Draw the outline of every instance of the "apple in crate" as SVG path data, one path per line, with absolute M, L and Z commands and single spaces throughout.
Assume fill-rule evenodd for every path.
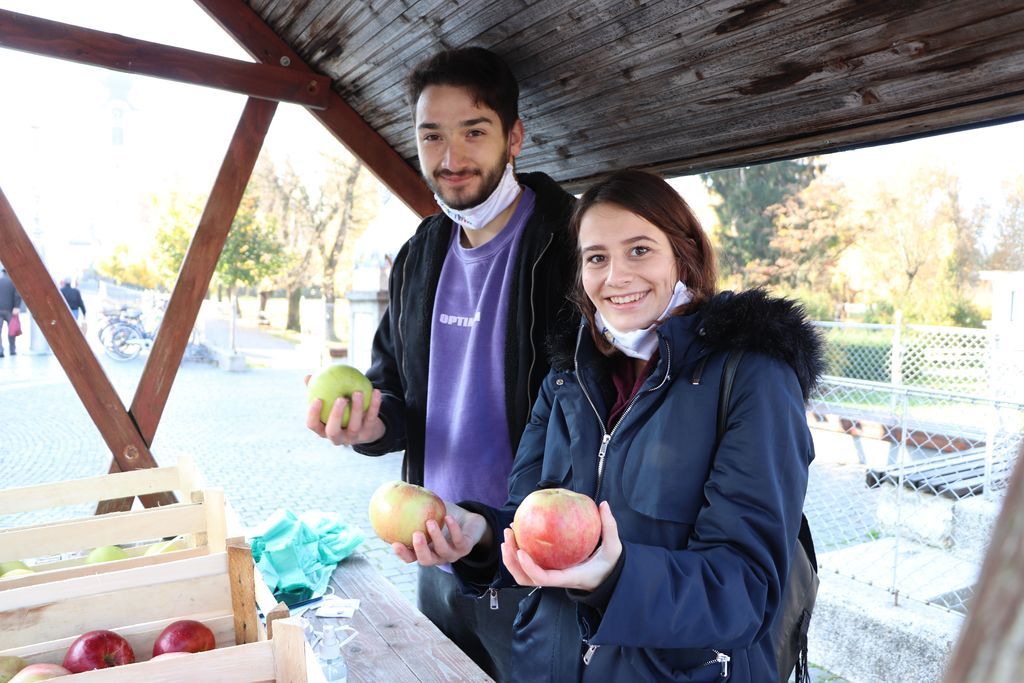
M 85 564 L 94 564 L 124 559 L 129 557 L 128 553 L 118 546 L 114 545 L 96 547 L 88 554 L 85 560 Z
M 374 530 L 381 539 L 389 543 L 398 542 L 412 548 L 412 535 L 416 530 L 426 533 L 426 521 L 433 518 L 439 525 L 443 525 L 446 508 L 442 499 L 426 488 L 400 481 L 391 481 L 381 484 L 372 496 L 369 505 L 369 520 Z
M 77 673 L 93 670 L 134 663 L 135 655 L 128 641 L 120 635 L 112 631 L 106 630 L 95 630 L 83 634 L 76 639 L 68 649 L 63 662 L 64 667 L 73 673 Z
M 27 666 L 27 662 L 21 658 L 16 656 L 0 656 L 0 683 L 8 683 L 14 675 Z
M 211 629 L 201 622 L 193 620 L 179 620 L 168 625 L 155 640 L 153 648 L 153 658 L 168 653 L 193 653 L 206 651 L 214 649 L 216 645 L 215 636 Z
M 340 397 L 349 398 L 356 392 L 362 392 L 363 408 L 364 412 L 369 409 L 373 387 L 364 374 L 357 369 L 343 364 L 336 364 L 328 366 L 312 377 L 308 383 L 308 402 L 319 399 L 323 402 L 320 419 L 322 423 L 326 424 L 335 401 Z M 345 405 L 340 426 L 347 427 L 350 415 L 351 403 Z
M 39 663 L 29 665 L 18 672 L 14 677 L 10 679 L 10 683 L 36 683 L 40 681 L 44 681 L 63 676 L 69 675 L 71 672 L 66 668 L 56 664 L 46 663 Z
M 541 567 L 547 569 L 564 569 L 578 564 L 590 556 L 599 541 L 601 530 L 601 521 L 598 507 L 590 497 L 562 488 L 536 490 L 525 498 L 516 510 L 512 526 L 516 544 L 528 554 Z
M 2 576 L 6 573 L 16 569 L 24 570 L 28 570 L 29 568 L 25 563 L 19 560 L 10 561 L 0 562 L 0 576 Z

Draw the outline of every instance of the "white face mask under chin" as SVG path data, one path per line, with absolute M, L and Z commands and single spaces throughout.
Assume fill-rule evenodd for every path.
M 595 323 L 607 341 L 628 357 L 649 361 L 658 346 L 657 334 L 655 330 L 657 322 L 663 320 L 669 312 L 677 307 L 692 301 L 692 295 L 681 281 L 677 281 L 668 304 L 655 323 L 646 328 L 632 331 L 624 332 L 617 330 L 604 320 L 599 312 L 595 311 Z
M 468 230 L 481 230 L 499 214 L 511 205 L 519 195 L 521 189 L 515 177 L 512 165 L 510 161 L 506 166 L 499 184 L 486 200 L 475 206 L 462 210 L 453 209 L 447 205 L 439 195 L 434 195 L 435 200 L 442 211 L 454 222 Z

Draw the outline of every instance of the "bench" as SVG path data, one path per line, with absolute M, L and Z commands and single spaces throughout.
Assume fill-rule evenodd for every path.
M 938 495 L 958 500 L 968 496 L 977 495 L 985 491 L 986 448 L 976 448 L 965 452 L 942 455 L 900 466 L 895 464 L 876 469 L 867 469 L 865 473 L 866 485 L 870 488 L 877 488 L 884 484 L 898 486 L 902 476 L 904 486 L 912 490 Z M 991 482 L 996 485 L 1005 482 L 1010 476 L 1015 460 L 1010 450 L 997 450 L 992 457 Z

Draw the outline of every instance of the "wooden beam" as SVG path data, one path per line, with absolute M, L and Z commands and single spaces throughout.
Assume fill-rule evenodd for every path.
M 41 330 L 111 452 L 121 472 L 158 465 L 78 327 L 67 305 L 5 195 L 0 188 L 0 258 L 33 316 L 33 321 Z M 163 492 L 139 497 L 147 507 L 171 504 L 177 502 L 172 492 Z M 39 427 L 59 430 L 64 428 L 57 415 L 52 424 Z
M 438 211 L 433 195 L 416 170 L 405 161 L 342 97 L 331 90 L 327 108 L 322 111 L 309 111 L 382 182 L 412 210 L 423 217 Z M 314 73 L 311 67 L 286 43 L 272 30 L 250 6 L 239 0 L 195 0 L 198 4 L 256 60 L 263 63 L 287 65 L 301 73 Z
M 277 103 L 256 99 L 249 99 L 243 111 L 181 268 L 159 332 L 136 390 L 130 411 L 143 438 L 151 444 L 197 316 L 242 197 L 277 107 Z
M 978 681 L 989 683 L 1016 683 L 1024 678 L 1024 551 L 1024 447 L 1022 447 L 997 520 L 982 569 L 980 579 L 957 644 L 943 680 L 947 683 L 972 683 Z
M 330 79 L 308 70 L 300 71 L 276 65 L 255 64 L 238 60 L 126 37 L 0 9 L 0 46 L 40 55 L 62 59 L 134 74 L 145 75 L 225 90 L 263 99 L 296 103 L 314 109 L 325 109 L 330 93 Z

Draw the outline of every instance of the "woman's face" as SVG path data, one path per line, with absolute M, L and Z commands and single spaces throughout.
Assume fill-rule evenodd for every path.
M 586 293 L 606 322 L 622 332 L 627 332 L 648 327 L 655 322 L 669 304 L 678 276 L 675 257 L 665 233 L 653 224 L 622 207 L 612 204 L 596 204 L 583 215 L 580 225 L 579 244 L 582 262 L 582 283 Z

